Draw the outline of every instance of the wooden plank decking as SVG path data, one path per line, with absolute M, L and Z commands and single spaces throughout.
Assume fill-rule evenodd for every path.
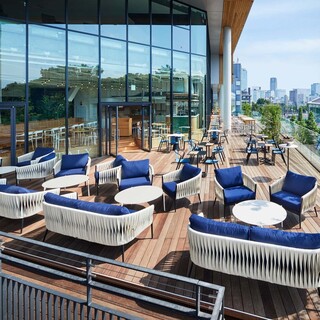
M 196 196 L 179 200 L 175 213 L 171 201 L 167 200 L 167 207 L 170 211 L 164 213 L 161 199 L 154 201 L 156 211 L 154 215 L 154 238 L 150 239 L 150 229 L 145 230 L 138 238 L 126 247 L 124 260 L 128 263 L 186 276 L 190 265 L 187 234 L 187 225 L 190 214 L 203 212 L 205 216 L 213 219 L 224 220 L 222 207 L 218 202 L 213 209 L 214 198 L 213 167 L 209 167 L 209 173 L 202 181 L 201 204 Z M 315 289 L 306 290 L 287 287 L 210 271 L 193 266 L 191 276 L 195 278 L 221 285 L 226 288 L 225 295 L 226 315 L 232 316 L 244 319 L 250 319 L 249 314 L 264 318 L 279 319 L 320 319 L 320 300 Z M 234 135 L 229 138 L 229 144 L 224 143 L 227 161 L 219 167 L 241 165 L 243 171 L 249 174 L 258 184 L 257 199 L 268 199 L 268 187 L 271 182 L 285 174 L 286 167 L 281 158 L 277 156 L 276 165 L 258 164 L 253 155 L 246 166 L 245 161 L 245 149 L 244 136 Z M 121 248 L 108 247 L 52 233 L 48 233 L 47 242 L 53 244 L 121 261 Z M 165 173 L 175 169 L 174 153 L 133 151 L 123 154 L 130 160 L 149 158 L 155 170 L 154 185 L 161 186 L 161 176 Z M 300 232 L 320 232 L 320 220 L 312 210 L 304 215 L 301 229 L 298 228 L 298 220 L 296 216 L 289 213 L 287 218 L 284 222 L 284 229 Z M 106 185 L 101 187 L 99 196 L 95 196 L 96 192 L 93 177 L 94 167 L 91 168 L 91 197 L 86 196 L 86 187 L 73 188 L 80 193 L 81 199 L 114 203 L 114 196 L 117 192 L 116 185 Z M 45 231 L 44 218 L 40 214 L 26 219 L 22 236 L 38 240 L 42 240 Z M 296 172 L 314 176 L 320 181 L 319 172 L 296 150 L 291 150 L 290 155 L 290 169 Z M 0 231 L 19 234 L 21 222 L 0 218 Z M 173 319 L 170 315 L 145 313 L 141 304 L 130 307 L 128 311 L 144 316 L 148 319 Z M 125 278 L 131 277 L 135 281 L 141 281 L 138 274 L 123 274 L 118 270 L 110 270 L 99 264 L 99 272 L 107 274 L 118 272 L 118 277 Z M 20 185 L 35 189 L 41 190 L 41 181 L 23 181 Z M 98 162 L 110 160 L 105 158 L 93 159 L 93 165 Z M 14 183 L 13 175 L 7 175 L 9 182 Z M 227 221 L 233 220 L 231 215 L 227 214 Z M 115 304 L 123 311 L 127 308 L 120 308 L 118 300 Z M 318 205 L 320 202 L 320 192 L 318 192 Z M 66 286 L 65 290 L 71 289 Z

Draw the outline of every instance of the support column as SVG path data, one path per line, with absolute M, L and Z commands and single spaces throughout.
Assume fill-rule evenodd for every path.
M 220 117 L 223 122 L 224 122 L 224 114 L 225 116 L 224 107 L 224 86 L 222 83 L 220 87 L 219 97 L 219 101 L 220 113 Z
M 224 103 L 223 107 L 224 111 L 223 114 L 224 129 L 231 129 L 231 105 L 232 99 L 231 101 L 232 79 L 232 56 L 231 33 L 231 27 L 225 27 L 223 33 L 224 37 L 223 42 L 223 75 L 224 97 Z

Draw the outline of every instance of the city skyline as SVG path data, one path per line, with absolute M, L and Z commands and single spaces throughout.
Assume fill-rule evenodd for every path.
M 278 88 L 286 90 L 288 95 L 290 89 L 299 88 L 303 88 L 310 89 L 312 83 L 320 83 L 320 25 L 318 22 L 318 13 L 320 9 L 320 1 L 316 0 L 298 0 L 293 2 L 290 0 L 283 0 L 280 2 L 276 0 L 262 1 L 264 0 L 255 0 L 234 54 L 234 62 L 239 62 L 248 72 L 248 87 L 258 86 L 266 90 L 270 90 L 270 78 L 275 77 L 277 80 Z

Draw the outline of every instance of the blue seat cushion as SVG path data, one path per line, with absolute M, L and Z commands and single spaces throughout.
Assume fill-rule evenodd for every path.
M 213 220 L 199 216 L 195 214 L 192 214 L 189 219 L 191 228 L 199 232 L 224 236 L 246 240 L 250 239 L 249 238 L 250 228 L 251 227 L 229 222 L 222 222 Z
M 316 178 L 311 176 L 307 176 L 298 174 L 291 171 L 287 171 L 287 172 L 282 189 L 284 191 L 301 196 L 302 196 L 312 190 L 312 189 L 315 185 L 316 181 Z
M 37 147 L 34 152 L 32 158 L 32 160 L 34 160 L 42 156 L 44 156 L 54 151 L 54 148 L 44 147 Z
M 241 166 L 237 166 L 235 167 L 226 168 L 220 169 L 215 169 L 215 172 L 216 178 L 220 185 L 224 188 L 228 188 L 236 186 L 242 186 L 243 184 L 243 180 L 242 175 Z
M 55 158 L 56 154 L 53 152 L 45 156 L 40 158 L 39 163 L 41 163 L 52 159 Z
M 162 184 L 162 188 L 165 193 L 170 197 L 174 199 L 176 198 L 176 195 L 177 183 L 181 182 L 179 181 L 169 181 L 171 182 L 166 182 Z
M 320 248 L 320 233 L 316 233 L 312 234 L 310 233 L 288 232 L 281 230 L 265 228 L 257 227 L 251 227 L 250 240 L 259 242 L 263 242 L 278 245 L 297 248 L 304 249 L 316 249 Z
M 98 202 L 91 202 L 68 198 L 48 192 L 44 197 L 46 202 L 60 206 L 62 206 L 95 213 L 109 215 L 120 215 L 129 214 L 130 212 L 126 207 L 109 204 Z
M 120 183 L 119 190 L 123 190 L 129 188 L 137 186 L 150 185 L 151 185 L 151 182 L 148 175 L 143 177 L 138 177 L 132 178 L 122 179 Z
M 76 168 L 72 169 L 64 170 L 59 171 L 56 175 L 55 173 L 55 177 L 59 177 L 69 175 L 85 175 L 86 173 L 86 172 L 85 168 Z
M 288 192 L 284 191 L 280 191 L 270 195 L 270 201 L 271 201 L 283 206 L 285 209 L 297 214 L 298 213 L 300 213 L 301 207 L 301 197 L 298 195 Z
M 32 190 L 22 187 L 14 185 L 0 185 L 0 192 L 15 194 L 19 194 L 32 193 L 37 191 Z
M 117 155 L 113 163 L 113 167 L 117 167 L 121 165 L 123 165 L 121 164 L 125 161 L 128 161 L 121 155 Z
M 244 186 L 236 186 L 225 189 L 224 190 L 224 199 L 225 205 L 231 205 L 242 201 L 255 199 L 256 195 L 255 192 Z
M 88 162 L 89 154 L 87 153 L 83 153 L 85 154 L 66 155 L 62 155 L 61 166 L 61 170 L 75 169 L 78 168 L 85 168 Z
M 201 171 L 201 169 L 187 163 L 183 166 L 183 167 L 180 174 L 180 181 L 185 181 L 190 179 L 198 175 Z
M 21 161 L 23 162 L 19 162 L 18 161 L 17 166 L 20 167 L 26 166 L 31 164 L 31 161 Z
M 122 164 L 122 168 L 121 172 L 122 174 L 122 178 L 125 179 L 139 177 L 145 177 L 149 176 L 149 159 L 143 159 L 145 160 L 127 161 L 123 161 Z

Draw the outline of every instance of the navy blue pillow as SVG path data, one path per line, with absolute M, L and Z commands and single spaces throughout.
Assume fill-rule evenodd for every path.
M 183 167 L 180 174 L 180 181 L 185 181 L 190 179 L 196 176 L 200 173 L 201 169 L 191 165 L 187 163 L 183 166 Z
M 287 172 L 282 189 L 284 191 L 295 194 L 301 196 L 302 196 L 310 191 L 314 186 L 316 182 L 316 178 L 311 176 L 307 176 L 298 174 L 291 171 L 287 171 Z
M 149 159 L 143 159 L 145 160 L 129 161 L 123 161 L 122 164 L 122 178 L 125 179 L 139 177 L 145 177 L 149 175 Z
M 53 152 L 49 154 L 41 158 L 40 157 L 39 163 L 47 161 L 52 159 L 55 158 L 56 154 Z
M 37 191 L 32 190 L 22 187 L 14 185 L 0 185 L 0 192 L 15 194 L 19 194 L 32 193 Z
M 197 214 L 192 214 L 189 219 L 191 228 L 197 231 L 205 233 L 242 239 L 245 240 L 249 240 L 249 235 L 250 227 L 234 223 L 226 222 L 222 222 L 209 219 L 196 215 Z
M 237 166 L 235 167 L 226 168 L 220 169 L 215 169 L 215 172 L 216 178 L 220 185 L 224 188 L 228 188 L 236 186 L 240 186 L 243 185 L 243 180 L 242 175 L 241 166 Z
M 33 157 L 32 155 L 32 160 L 36 160 L 35 159 L 48 154 L 49 153 L 53 152 L 54 150 L 53 148 L 45 147 L 37 147 L 34 152 Z
M 95 213 L 109 215 L 118 215 L 116 216 L 128 214 L 131 212 L 125 207 L 111 204 L 110 204 L 95 202 L 90 202 L 78 200 L 78 209 Z
M 121 165 L 122 165 L 123 160 L 124 161 L 128 161 L 121 155 L 117 155 L 113 163 L 113 167 L 117 167 Z
M 316 233 L 312 234 L 310 233 L 288 232 L 282 230 L 272 229 L 257 227 L 251 227 L 250 240 L 254 241 L 267 243 L 284 246 L 297 248 L 304 249 L 316 249 L 320 248 L 320 233 Z
M 78 168 L 83 168 L 87 165 L 89 156 L 88 152 L 83 154 L 67 155 L 63 155 L 62 158 L 61 166 L 61 170 L 73 169 Z
M 48 192 L 44 196 L 45 201 L 48 203 L 61 206 L 77 209 L 78 207 L 78 201 L 79 200 L 75 199 L 64 197 L 63 196 Z

